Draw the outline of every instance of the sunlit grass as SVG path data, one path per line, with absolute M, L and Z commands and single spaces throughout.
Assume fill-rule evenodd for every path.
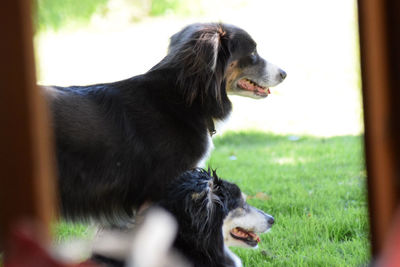
M 230 133 L 215 140 L 216 148 L 209 162 L 218 169 L 218 173 L 221 177 L 236 182 L 249 197 L 248 202 L 274 216 L 277 222 L 269 233 L 262 235 L 262 242 L 258 250 L 233 249 L 243 259 L 245 266 L 359 266 L 368 262 L 369 256 L 368 225 L 366 203 L 365 173 L 362 148 L 362 138 L 358 136 L 348 136 L 328 138 L 316 138 L 304 136 L 280 136 L 258 132 L 244 132 L 240 133 Z
M 58 30 L 68 24 L 73 23 L 80 26 L 87 24 L 94 13 L 100 11 L 101 8 L 104 8 L 108 0 L 66 0 L 62 1 L 46 0 L 35 0 L 35 22 L 37 31 L 54 30 Z

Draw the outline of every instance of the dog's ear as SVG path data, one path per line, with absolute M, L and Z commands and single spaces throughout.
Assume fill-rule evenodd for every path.
M 220 103 L 222 98 L 221 94 L 226 68 L 230 56 L 229 48 L 227 43 L 228 37 L 226 32 L 221 24 L 200 24 L 183 31 L 183 35 L 172 37 L 171 42 L 180 47 L 175 49 L 170 48 L 170 52 L 176 53 L 179 65 L 178 80 L 179 85 L 183 91 L 186 102 L 189 106 L 197 99 L 204 101 L 206 97 L 211 97 Z M 179 37 L 184 40 L 176 41 Z
M 223 236 L 222 232 L 223 220 L 226 214 L 224 203 L 219 198 L 213 191 L 214 185 L 214 179 L 210 174 L 210 170 L 195 169 L 186 172 L 172 182 L 168 191 L 167 201 L 161 201 L 163 207 L 173 213 L 180 225 L 180 235 L 184 236 L 186 242 L 196 247 L 196 250 L 200 250 L 207 255 L 210 251 L 210 244 L 213 244 L 213 247 L 219 247 L 218 243 L 223 247 Z
M 214 179 L 210 177 L 211 179 L 204 180 L 201 186 L 203 191 L 190 194 L 189 198 L 187 197 L 185 201 L 185 211 L 188 217 L 190 217 L 191 227 L 191 231 L 196 234 L 192 234 L 197 239 L 196 243 L 203 252 L 207 252 L 210 245 L 210 243 L 220 242 L 219 238 L 222 236 L 222 227 L 225 214 L 225 206 L 213 190 L 215 190 Z

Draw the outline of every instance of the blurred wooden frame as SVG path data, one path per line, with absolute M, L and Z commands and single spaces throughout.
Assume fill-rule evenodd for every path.
M 52 141 L 46 111 L 46 106 L 36 83 L 34 63 L 31 0 L 5 0 L 1 2 L 0 15 L 0 33 L 1 37 L 0 48 L 0 177 L 0 241 L 0 245 L 4 245 L 4 241 L 12 229 L 20 222 L 40 223 L 45 228 L 49 229 L 49 224 L 54 214 L 55 197 L 53 156 L 52 151 Z
M 365 126 L 365 147 L 368 178 L 368 193 L 370 216 L 372 251 L 375 256 L 381 251 L 389 232 L 399 200 L 398 196 L 400 172 L 400 53 L 400 2 L 396 0 L 358 0 L 362 76 Z
M 0 159 L 0 241 L 4 241 L 5 236 L 18 221 L 28 218 L 33 221 L 37 221 L 48 227 L 54 213 L 55 193 L 52 145 L 45 104 L 36 85 L 32 39 L 31 2 L 27 0 L 3 0 L 0 12 L 0 25 L 2 40 L 0 44 L 1 61 L 0 66 Z M 365 136 L 371 230 L 373 254 L 376 255 L 381 249 L 390 227 L 398 200 L 398 181 L 400 173 L 400 124 L 399 120 L 400 108 L 400 49 L 400 0 L 359 0 L 359 13 L 363 91 L 366 129 Z

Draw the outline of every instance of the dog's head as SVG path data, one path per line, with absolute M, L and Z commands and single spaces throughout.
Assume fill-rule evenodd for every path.
M 228 246 L 246 247 L 250 247 L 254 248 L 257 247 L 260 240 L 258 233 L 265 233 L 271 228 L 274 223 L 274 218 L 260 210 L 246 203 L 246 196 L 242 193 L 235 205 L 233 205 L 224 221 L 223 226 L 224 243 Z
M 183 174 L 172 183 L 166 201 L 162 206 L 171 212 L 177 219 L 179 226 L 179 234 L 188 238 L 193 238 L 197 243 L 201 242 L 205 249 L 210 246 L 210 242 L 223 242 L 228 246 L 256 247 L 260 240 L 256 233 L 263 233 L 270 229 L 274 222 L 273 217 L 247 204 L 244 196 L 238 186 L 234 184 L 218 178 L 215 172 L 207 171 L 200 169 L 194 169 Z
M 277 85 L 285 79 L 286 73 L 281 69 L 263 59 L 257 52 L 256 43 L 247 32 L 233 25 L 218 23 L 196 23 L 188 26 L 171 37 L 168 54 L 171 58 L 179 55 L 179 63 L 184 71 L 179 78 L 181 84 L 186 86 L 186 96 L 188 103 L 192 103 L 196 97 L 201 96 L 202 99 L 209 95 L 220 101 L 227 95 L 225 93 L 256 98 L 266 98 L 270 92 L 269 88 Z M 186 76 L 189 73 L 191 77 Z M 201 90 L 203 85 L 204 90 Z
M 260 56 L 257 51 L 257 44 L 246 31 L 231 25 L 227 25 L 226 28 L 231 33 L 230 44 L 230 50 L 231 54 L 226 73 L 226 89 L 229 94 L 244 96 L 258 99 L 267 97 L 270 93 L 269 88 L 280 84 L 286 77 L 286 72 L 275 65 L 267 61 Z

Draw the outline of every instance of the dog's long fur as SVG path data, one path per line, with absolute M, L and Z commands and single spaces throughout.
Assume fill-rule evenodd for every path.
M 243 68 L 250 64 L 254 66 L 258 64 L 266 69 L 266 62 L 255 53 L 255 43 L 245 31 L 235 26 L 217 23 L 190 25 L 172 37 L 169 51 L 165 58 L 146 73 L 118 82 L 85 86 L 57 87 L 46 87 L 45 91 L 53 117 L 53 123 L 55 131 L 61 201 L 61 209 L 65 217 L 71 219 L 82 219 L 93 218 L 113 224 L 125 221 L 133 215 L 133 210 L 146 201 L 156 201 L 163 197 L 166 184 L 186 170 L 196 167 L 201 159 L 205 156 L 210 145 L 210 134 L 214 120 L 225 120 L 231 111 L 231 103 L 228 98 L 227 77 L 236 76 L 237 72 L 232 70 L 235 64 Z M 261 84 L 267 86 L 267 78 L 271 80 L 270 87 L 283 80 L 282 72 L 265 73 L 266 79 L 259 79 Z

